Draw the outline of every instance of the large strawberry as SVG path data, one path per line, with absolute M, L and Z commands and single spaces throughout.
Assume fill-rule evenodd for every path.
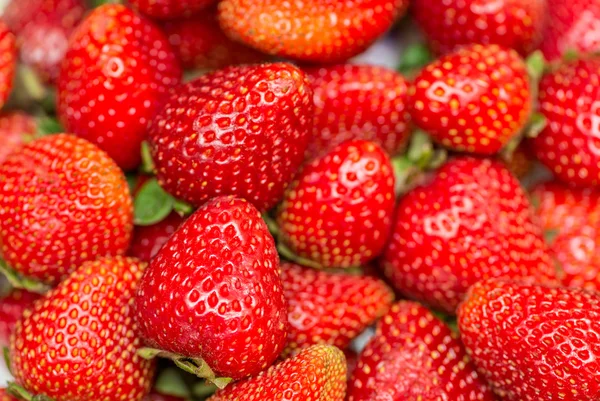
M 400 200 L 396 213 L 396 219 L 392 235 L 381 261 L 383 269 L 396 288 L 404 294 L 450 313 L 454 312 L 469 287 L 479 280 L 491 277 L 516 277 L 542 281 L 554 278 L 554 267 L 543 239 L 541 229 L 532 222 L 530 205 L 519 183 L 501 162 L 466 157 L 451 160 L 437 172 L 431 182 L 410 192 Z
M 457 337 L 448 327 L 428 310 L 416 302 L 402 301 L 393 305 L 389 313 L 384 316 L 378 325 L 376 333 L 362 352 L 348 388 L 348 401 L 401 400 L 440 400 L 467 401 L 471 400 L 490 401 L 494 400 L 493 394 L 478 374 Z
M 363 265 L 378 256 L 386 243 L 391 226 L 395 201 L 394 190 L 395 181 L 390 160 L 384 151 L 374 143 L 360 140 L 343 142 L 324 156 L 306 165 L 287 192 L 277 214 L 280 238 L 295 254 L 320 266 L 345 268 Z
M 87 262 L 43 298 L 35 303 L 33 309 L 27 311 L 18 322 L 11 340 L 10 353 L 12 372 L 18 383 L 26 390 L 34 395 L 43 395 L 55 401 L 119 401 L 124 400 L 139 401 L 149 392 L 154 372 L 153 363 L 143 359 L 136 353 L 142 342 L 136 335 L 136 326 L 132 311 L 133 295 L 145 264 L 133 259 L 116 257 Z
M 61 134 L 41 138 L 30 143 L 10 155 L 0 167 L 0 255 L 11 269 L 22 275 L 51 284 L 55 284 L 87 260 L 95 259 L 100 256 L 123 254 L 129 246 L 133 217 L 132 202 L 124 175 L 112 159 L 93 144 L 71 135 Z
M 69 47 L 58 79 L 58 114 L 67 131 L 89 140 L 103 149 L 124 169 L 133 169 L 140 163 L 140 145 L 147 133 L 147 125 L 162 103 L 168 91 L 180 82 L 181 70 L 176 56 L 163 33 L 149 22 L 122 5 L 106 5 L 95 9 L 77 28 L 71 37 Z
M 309 75 L 314 93 L 315 111 L 313 137 L 309 145 L 308 157 L 312 158 L 322 156 L 346 140 L 361 139 L 375 142 L 391 155 L 398 153 L 404 146 L 410 133 L 410 118 L 407 108 L 407 95 L 408 83 L 404 77 L 392 70 L 377 66 L 342 64 L 329 67 L 313 68 L 306 70 Z
M 134 232 L 129 252 L 130 255 L 144 261 L 149 262 L 157 253 L 178 228 L 186 219 L 175 212 L 171 212 L 166 218 L 155 224 L 147 226 L 136 226 Z
M 0 114 L 0 164 L 7 158 L 9 154 L 24 145 L 29 136 L 35 135 L 37 128 L 35 120 L 32 116 L 25 113 L 16 111 L 17 112 L 9 112 Z
M 287 307 L 278 271 L 279 261 L 274 241 L 258 211 L 247 201 L 231 197 L 218 197 L 206 203 L 187 219 L 152 260 L 140 284 L 136 299 L 137 318 L 142 336 L 149 345 L 173 354 L 174 359 L 190 358 L 198 367 L 207 365 L 218 375 L 237 379 L 256 374 L 272 364 L 284 347 L 287 333 Z M 215 378 L 209 372 L 209 379 Z
M 458 310 L 458 320 L 462 340 L 478 370 L 499 395 L 506 401 L 584 401 L 600 399 L 600 381 L 597 376 L 600 369 L 600 297 L 597 292 L 586 292 L 580 289 L 552 288 L 544 286 L 523 284 L 499 279 L 494 279 L 478 283 L 472 287 L 467 298 Z
M 600 186 L 600 55 L 564 64 L 554 71 L 544 76 L 540 84 L 539 97 L 540 108 L 548 122 L 546 128 L 534 139 L 532 148 L 537 158 L 551 170 L 558 179 L 567 183 L 582 186 Z
M 311 62 L 332 62 L 345 60 L 360 53 L 370 46 L 374 41 L 388 30 L 394 21 L 405 13 L 408 5 L 408 0 L 368 0 L 326 1 L 310 0 L 302 2 L 287 2 L 280 0 L 224 0 L 219 3 L 219 14 L 221 26 L 229 36 L 269 54 Z
M 285 399 L 287 401 L 344 401 L 346 389 L 346 365 L 343 353 L 335 347 L 326 345 L 316 345 L 302 351 L 297 355 L 271 367 L 257 376 L 235 383 L 220 391 L 207 401 L 277 401 Z
M 411 112 L 414 123 L 429 133 L 434 140 L 447 147 L 454 150 L 480 154 L 493 154 L 497 152 L 525 126 L 532 109 L 530 87 L 525 63 L 515 51 L 504 49 L 496 45 L 475 45 L 463 48 L 432 63 L 420 72 L 409 91 Z
M 0 298 L 0 346 L 8 346 L 10 336 L 18 319 L 20 319 L 24 311 L 32 306 L 33 302 L 41 296 L 31 292 L 19 290 L 12 290 L 8 295 Z
M 4 23 L 0 20 L 0 108 L 2 108 L 8 99 L 13 86 L 13 81 L 16 69 L 17 53 L 15 39 L 14 35 Z
M 342 349 L 347 348 L 352 340 L 360 334 L 378 318 L 385 314 L 393 301 L 394 296 L 392 292 L 382 281 L 373 277 L 331 273 L 286 263 L 281 265 L 281 277 L 285 294 L 289 305 L 288 319 L 290 324 L 286 353 L 315 344 L 330 344 Z
M 138 9 L 142 13 L 157 19 L 172 19 L 191 15 L 212 5 L 217 0 L 129 0 L 129 3 Z
M 212 197 L 222 195 L 235 195 L 249 200 L 261 211 L 269 209 L 277 203 L 302 162 L 312 130 L 313 101 L 310 86 L 304 73 L 290 64 L 279 63 L 250 66 L 231 67 L 208 74 L 178 89 L 157 115 L 152 124 L 149 141 L 161 185 L 174 196 L 199 206 Z

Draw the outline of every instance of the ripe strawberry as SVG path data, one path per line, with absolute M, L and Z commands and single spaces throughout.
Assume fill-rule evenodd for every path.
M 152 122 L 149 141 L 161 186 L 176 197 L 198 206 L 213 197 L 221 195 L 235 195 L 249 200 L 261 211 L 267 210 L 276 204 L 301 164 L 311 134 L 313 105 L 311 88 L 303 72 L 289 64 L 278 63 L 263 65 L 232 67 L 202 76 L 178 89 Z
M 558 179 L 570 184 L 582 186 L 600 186 L 600 55 L 563 65 L 555 71 L 544 76 L 540 84 L 539 97 L 540 108 L 548 123 L 546 127 L 536 138 L 532 139 L 532 146 L 537 158 L 553 172 Z
M 542 38 L 547 9 L 546 0 L 476 0 L 472 1 L 454 0 L 443 1 L 435 0 L 416 0 L 412 3 L 414 17 L 424 32 L 431 46 L 438 52 L 447 53 L 465 45 L 476 44 L 496 44 L 508 48 L 512 48 L 524 55 L 536 49 Z
M 600 192 L 589 189 L 570 188 L 557 183 L 550 183 L 536 186 L 532 193 L 532 197 L 537 200 L 537 215 L 544 229 L 552 231 L 555 235 L 550 245 L 550 251 L 557 260 L 564 274 L 561 280 L 563 285 L 574 287 L 583 287 L 589 290 L 600 290 Z
M 395 201 L 394 190 L 395 181 L 391 164 L 388 157 L 380 147 L 370 142 L 357 140 L 343 143 L 324 156 L 315 160 L 306 166 L 286 193 L 277 215 L 281 240 L 295 253 L 302 258 L 308 259 L 323 267 L 336 267 L 345 268 L 363 265 L 378 256 L 387 241 L 391 226 Z
M 427 309 L 415 302 L 402 301 L 393 305 L 389 313 L 379 322 L 376 333 L 361 354 L 348 388 L 348 401 L 395 400 L 450 400 L 457 401 L 480 400 L 494 400 L 493 394 L 476 371 L 456 335 Z
M 7 346 L 9 343 L 9 339 L 11 334 L 18 319 L 22 316 L 24 311 L 32 306 L 33 302 L 39 298 L 39 295 L 31 292 L 19 290 L 12 290 L 9 294 L 2 298 L 0 298 L 0 347 Z
M 150 391 L 154 370 L 152 362 L 144 360 L 135 353 L 142 342 L 135 334 L 136 330 L 132 310 L 133 297 L 136 286 L 145 265 L 134 259 L 116 257 L 87 262 L 52 290 L 18 321 L 11 341 L 10 350 L 12 372 L 18 383 L 31 393 L 49 397 L 55 401 L 81 401 L 96 400 L 100 401 L 141 400 Z
M 509 401 L 585 401 L 600 399 L 600 384 L 597 373 L 600 368 L 600 329 L 598 322 L 600 315 L 600 298 L 598 293 L 584 291 L 579 289 L 551 288 L 539 285 L 529 285 L 497 279 L 477 283 L 472 287 L 467 298 L 458 310 L 458 321 L 463 342 L 480 373 L 503 399 Z
M 120 167 L 127 170 L 135 168 L 140 163 L 140 145 L 147 133 L 148 123 L 164 100 L 168 90 L 180 82 L 181 70 L 175 54 L 165 36 L 148 21 L 121 5 L 106 5 L 95 9 L 77 28 L 71 37 L 58 82 L 58 114 L 67 131 L 72 132 L 96 144 L 108 153 Z
M 233 384 L 215 394 L 207 401 L 280 401 L 284 395 L 286 401 L 305 401 L 309 400 L 330 401 L 344 401 L 346 386 L 346 365 L 343 353 L 335 347 L 326 345 L 316 345 L 302 351 L 297 355 L 271 367 L 257 376 Z
M 341 349 L 347 348 L 352 340 L 380 317 L 385 314 L 393 301 L 394 294 L 382 281 L 371 277 L 338 274 L 306 268 L 284 262 L 281 266 L 281 277 L 285 296 L 288 301 L 288 320 L 290 324 L 286 353 L 315 344 L 327 344 L 334 345 Z
M 170 19 L 182 17 L 187 17 L 204 9 L 213 4 L 217 0 L 129 0 L 130 3 L 142 13 L 157 19 Z
M 135 226 L 133 237 L 129 251 L 129 254 L 143 261 L 148 262 L 153 258 L 177 229 L 186 219 L 173 211 L 172 213 L 163 220 L 153 225 L 147 226 Z
M 14 112 L 9 112 L 0 114 L 0 165 L 8 156 L 8 155 L 25 144 L 28 135 L 34 135 L 37 129 L 35 119 L 27 114 L 18 111 Z
M 429 133 L 433 139 L 444 146 L 454 150 L 487 155 L 496 153 L 525 126 L 532 108 L 529 81 L 525 64 L 515 51 L 504 49 L 496 45 L 474 45 L 459 50 L 440 59 L 427 66 L 415 79 L 414 84 L 409 90 L 411 113 L 414 123 Z
M 19 401 L 18 399 L 10 395 L 4 388 L 0 388 L 0 401 Z
M 389 29 L 393 22 L 404 14 L 408 6 L 408 0 L 352 0 L 340 2 L 334 1 L 323 2 L 312 0 L 305 2 L 285 2 L 281 0 L 267 0 L 258 2 L 251 0 L 224 0 L 219 3 L 219 16 L 221 27 L 233 39 L 247 44 L 266 53 L 288 58 L 311 62 L 323 62 L 327 63 L 345 60 L 362 52 Z
M 0 20 L 0 101 L 0 108 L 2 108 L 6 102 L 9 96 L 13 86 L 13 81 L 15 73 L 17 54 L 15 41 L 15 37 L 4 23 Z
M 70 135 L 60 134 L 41 138 L 30 143 L 8 157 L 0 167 L 0 235 L 0 255 L 7 265 L 20 274 L 50 284 L 55 284 L 86 261 L 95 259 L 100 256 L 123 254 L 129 246 L 133 217 L 132 202 L 124 175 L 114 162 L 102 151 L 87 141 Z
M 136 298 L 137 316 L 142 336 L 149 345 L 171 353 L 197 360 L 203 359 L 216 374 L 237 379 L 256 374 L 272 364 L 284 347 L 287 333 L 287 306 L 278 272 L 279 262 L 274 242 L 259 212 L 247 201 L 231 197 L 218 197 L 201 206 L 171 237 L 151 262 L 140 284 Z
M 314 93 L 315 112 L 313 134 L 313 138 L 309 145 L 308 155 L 311 159 L 325 155 L 335 147 L 346 140 L 361 139 L 371 141 L 383 147 L 391 156 L 402 150 L 411 132 L 409 114 L 407 110 L 407 81 L 403 76 L 392 70 L 377 66 L 341 64 L 329 67 L 313 68 L 307 70 Z
M 467 157 L 452 159 L 438 171 L 431 182 L 410 192 L 401 199 L 398 205 L 393 233 L 381 260 L 384 272 L 398 290 L 408 296 L 424 302 L 438 309 L 453 313 L 470 286 L 479 280 L 491 277 L 525 278 L 542 281 L 554 279 L 553 265 L 551 261 L 539 227 L 532 222 L 530 204 L 518 182 L 501 162 Z

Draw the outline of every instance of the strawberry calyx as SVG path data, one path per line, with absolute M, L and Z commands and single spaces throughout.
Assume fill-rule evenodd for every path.
M 147 226 L 156 224 L 163 220 L 173 211 L 177 212 L 181 217 L 191 214 L 194 210 L 192 206 L 174 197 L 168 193 L 161 187 L 156 178 L 151 178 L 145 182 L 136 195 L 134 201 L 134 224 L 140 226 Z
M 153 390 L 160 394 L 165 395 L 186 399 L 191 397 L 192 393 L 185 382 L 181 375 L 181 371 L 176 368 L 167 368 L 161 372 L 158 376 Z M 206 384 L 212 388 L 216 386 Z
M 428 46 L 425 43 L 420 42 L 409 45 L 402 54 L 402 59 L 397 69 L 402 74 L 409 77 L 413 76 L 421 69 L 429 63 L 434 60 L 434 58 Z
M 0 273 L 4 275 L 9 283 L 15 288 L 22 289 L 40 294 L 45 294 L 51 287 L 44 283 L 21 275 L 7 265 L 7 264 L 4 260 L 0 259 Z
M 28 401 L 54 401 L 51 398 L 44 395 L 33 395 L 21 386 L 14 382 L 9 382 L 7 387 L 7 391 L 12 395 L 17 398 L 21 400 Z
M 278 253 L 284 258 L 288 260 L 297 264 L 309 267 L 316 269 L 321 270 L 325 269 L 325 267 L 318 263 L 310 259 L 300 256 L 296 254 L 287 246 L 282 241 L 278 241 L 277 247 Z

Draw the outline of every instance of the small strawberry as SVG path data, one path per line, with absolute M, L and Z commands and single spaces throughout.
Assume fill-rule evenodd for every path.
M 326 155 L 313 161 L 304 168 L 286 193 L 277 215 L 280 238 L 297 256 L 311 261 L 322 267 L 336 267 L 345 268 L 363 265 L 378 256 L 387 241 L 391 226 L 395 201 L 394 190 L 395 181 L 392 166 L 388 157 L 380 147 L 370 142 L 357 140 L 345 142 L 336 147 Z
M 19 401 L 18 399 L 12 396 L 8 393 L 6 389 L 2 388 L 0 388 L 0 401 Z
M 286 353 L 315 344 L 327 344 L 334 345 L 341 349 L 346 349 L 351 341 L 386 312 L 393 301 L 394 294 L 382 281 L 371 277 L 330 273 L 285 263 L 281 267 L 281 276 L 284 292 L 289 305 L 288 320 L 290 324 Z
M 411 115 L 415 124 L 429 133 L 434 140 L 444 146 L 457 151 L 489 155 L 498 152 L 507 142 L 524 128 L 532 110 L 530 87 L 525 63 L 515 51 L 504 49 L 496 45 L 473 45 L 443 57 L 429 65 L 419 73 L 409 91 L 410 97 Z
M 5 22 L 0 21 L 0 108 L 2 108 L 8 99 L 13 86 L 13 80 L 15 75 L 17 55 L 15 36 L 4 23 Z
M 597 292 L 586 292 L 580 289 L 552 288 L 544 286 L 523 284 L 499 279 L 494 279 L 478 283 L 472 287 L 467 298 L 458 310 L 458 321 L 462 340 L 477 369 L 497 393 L 506 401 L 584 401 L 600 399 L 600 381 L 597 376 L 600 369 L 600 297 Z
M 180 82 L 181 70 L 176 56 L 165 36 L 148 21 L 121 5 L 106 5 L 95 9 L 77 28 L 71 37 L 69 47 L 58 79 L 58 114 L 66 130 L 95 143 L 109 154 L 121 168 L 128 170 L 136 167 L 140 161 L 140 145 L 147 133 L 148 123 L 157 111 L 168 91 Z
M 482 279 L 493 277 L 525 278 L 542 281 L 554 279 L 553 265 L 539 227 L 533 223 L 529 203 L 519 183 L 501 162 L 467 157 L 452 159 L 437 172 L 431 182 L 410 192 L 401 199 L 398 205 L 393 233 L 381 260 L 383 270 L 394 286 L 402 293 L 452 314 L 472 284 Z
M 539 97 L 540 109 L 548 122 L 545 129 L 536 137 L 532 139 L 532 147 L 537 158 L 553 172 L 557 178 L 566 183 L 581 186 L 600 186 L 600 55 L 565 64 L 556 70 L 544 76 L 540 84 Z
M 208 7 L 216 2 L 216 0 L 129 0 L 129 3 L 132 5 L 142 13 L 156 19 L 170 19 L 184 17 L 188 17 Z
M 129 251 L 129 255 L 149 263 L 151 260 L 184 221 L 186 219 L 175 212 L 171 212 L 167 217 L 158 223 L 148 226 L 135 226 L 133 237 Z
M 224 0 L 219 3 L 219 16 L 221 27 L 233 39 L 247 44 L 268 54 L 310 62 L 327 63 L 343 61 L 362 52 L 387 31 L 395 20 L 404 14 L 408 6 L 408 0 L 376 0 L 320 1 L 310 0 L 303 2 L 286 2 L 282 0 L 266 0 L 257 2 L 253 0 Z
M 422 29 L 431 45 L 437 52 L 447 53 L 465 45 L 476 44 L 496 44 L 508 48 L 512 48 L 524 55 L 536 49 L 542 38 L 547 9 L 546 0 L 473 0 L 469 1 L 459 0 L 413 0 L 413 14 L 418 24 Z
M 360 139 L 371 141 L 381 146 L 391 156 L 402 150 L 411 132 L 409 114 L 407 110 L 407 95 L 408 83 L 404 77 L 392 70 L 376 66 L 343 64 L 329 67 L 313 68 L 307 70 L 314 93 L 315 112 L 313 134 L 313 138 L 309 145 L 308 155 L 310 159 L 324 155 L 341 143 L 347 140 Z
M 346 386 L 346 365 L 343 353 L 335 347 L 326 345 L 316 345 L 302 351 L 297 355 L 271 367 L 257 376 L 235 383 L 218 392 L 207 401 L 277 401 L 281 400 L 290 401 L 344 401 Z
M 132 201 L 124 175 L 115 163 L 101 150 L 87 141 L 70 135 L 61 134 L 43 137 L 30 143 L 10 155 L 0 167 L 0 256 L 9 267 L 21 275 L 50 284 L 55 284 L 86 261 L 95 259 L 100 256 L 123 254 L 129 246 L 133 218 Z
M 349 383 L 348 394 L 348 401 L 397 400 L 450 400 L 454 401 L 485 400 L 494 401 L 494 395 L 478 374 L 456 335 L 427 309 L 415 302 L 402 301 L 393 305 L 389 313 L 379 322 L 376 333 L 359 356 L 358 364 Z
M 32 306 L 33 302 L 38 299 L 40 295 L 30 292 L 16 289 L 12 291 L 4 297 L 0 298 L 0 347 L 7 346 L 9 343 L 9 339 L 11 334 L 18 319 L 20 319 L 24 311 Z
M 301 164 L 311 135 L 313 106 L 312 91 L 304 73 L 290 64 L 277 63 L 251 66 L 231 67 L 202 76 L 178 89 L 154 119 L 150 131 L 149 142 L 161 185 L 174 196 L 197 206 L 216 196 L 233 195 L 248 199 L 261 211 L 268 210 L 280 200 L 284 191 Z
M 25 144 L 27 137 L 35 134 L 37 129 L 36 122 L 34 118 L 25 113 L 16 111 L 17 112 L 8 112 L 0 114 L 0 165 L 8 156 L 8 155 Z
M 135 334 L 136 330 L 132 310 L 133 297 L 136 286 L 145 265 L 134 259 L 116 257 L 87 262 L 36 303 L 32 310 L 26 312 L 17 324 L 11 340 L 10 353 L 12 372 L 18 384 L 34 395 L 43 395 L 55 401 L 119 401 L 123 400 L 140 401 L 149 392 L 154 372 L 153 363 L 140 358 L 136 352 L 142 342 Z
M 149 345 L 175 355 L 173 359 L 189 358 L 199 366 L 208 364 L 216 374 L 237 379 L 256 374 L 272 364 L 284 347 L 287 333 L 287 307 L 278 271 L 279 261 L 274 241 L 258 211 L 247 201 L 231 197 L 218 197 L 206 203 L 181 225 L 152 260 L 140 284 L 136 298 L 137 314 L 141 335 Z M 207 378 L 215 379 L 211 371 Z

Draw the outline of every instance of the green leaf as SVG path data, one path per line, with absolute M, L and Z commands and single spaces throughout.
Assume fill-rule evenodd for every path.
M 4 275 L 9 283 L 15 288 L 24 289 L 28 291 L 37 293 L 41 294 L 45 294 L 50 288 L 50 286 L 38 281 L 21 275 L 8 266 L 4 260 L 0 259 L 0 273 Z
M 189 215 L 194 211 L 194 207 L 190 204 L 178 199 L 175 199 L 174 205 L 173 207 L 174 211 L 178 213 L 179 215 L 183 217 Z
M 577 50 L 573 49 L 569 49 L 563 53 L 562 59 L 565 63 L 569 63 L 577 60 L 581 57 L 580 53 Z
M 546 128 L 547 124 L 547 119 L 543 114 L 539 112 L 534 112 L 531 117 L 526 130 L 525 135 L 528 138 L 535 138 Z
M 278 251 L 281 256 L 287 260 L 303 266 L 310 267 L 316 269 L 323 269 L 323 266 L 316 262 L 312 260 L 297 255 L 281 241 L 277 246 Z
M 215 385 L 210 383 L 204 382 L 198 382 L 193 386 L 192 390 L 193 396 L 202 400 L 203 400 L 214 394 L 218 389 Z
M 560 233 L 560 229 L 546 229 L 543 234 L 545 240 L 548 245 L 552 245 Z
M 428 47 L 423 43 L 415 43 L 406 48 L 402 55 L 402 59 L 398 69 L 399 72 L 405 75 L 410 75 L 419 70 L 433 60 L 433 57 Z
M 5 364 L 10 373 L 12 374 L 12 366 L 10 358 L 10 353 L 9 348 L 5 346 L 2 350 L 3 352 L 3 356 Z
M 175 368 L 168 368 L 161 372 L 156 381 L 155 387 L 156 391 L 162 394 L 183 398 L 190 398 L 191 393 L 180 373 L 180 370 Z
M 527 58 L 526 62 L 527 70 L 533 85 L 537 86 L 537 83 L 541 78 L 546 68 L 547 63 L 545 58 L 542 52 L 538 50 L 534 52 Z
M 275 220 L 267 213 L 262 213 L 262 217 L 265 222 L 267 226 L 269 231 L 274 238 L 278 238 L 279 234 L 279 228 Z
M 38 119 L 37 126 L 37 132 L 38 136 L 45 136 L 53 134 L 65 132 L 61 124 L 55 117 L 45 116 Z
M 173 209 L 175 202 L 174 198 L 160 187 L 157 180 L 154 177 L 146 182 L 139 191 L 134 200 L 134 225 L 146 226 L 155 224 L 161 221 L 169 215 Z
M 143 141 L 141 145 L 141 156 L 142 162 L 141 169 L 143 173 L 150 174 L 154 174 L 155 167 L 151 152 L 150 147 L 147 141 Z

